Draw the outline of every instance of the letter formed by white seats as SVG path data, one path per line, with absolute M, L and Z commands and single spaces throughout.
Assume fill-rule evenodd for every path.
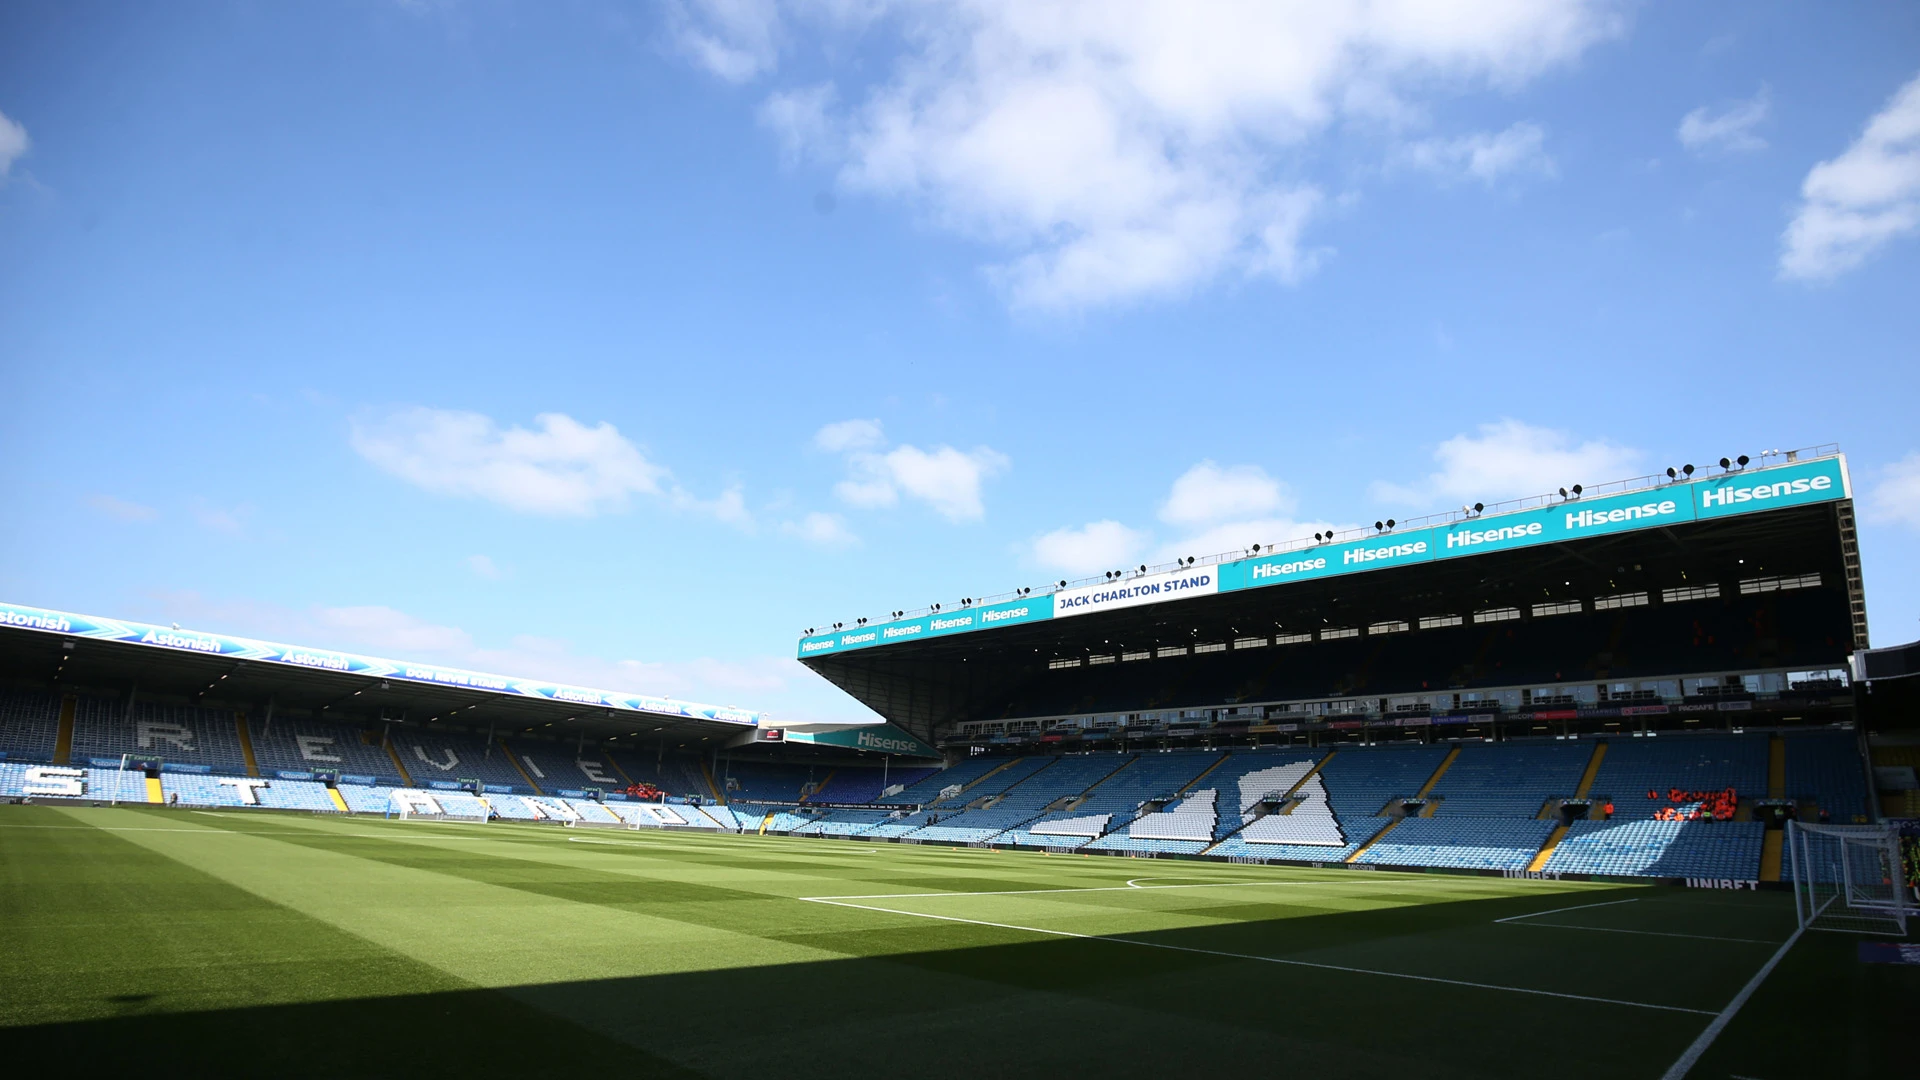
M 546 775 L 533 760 L 530 756 L 522 755 L 521 761 L 532 775 L 540 779 L 547 779 Z
M 137 745 L 143 749 L 155 749 L 155 740 L 163 741 L 182 751 L 194 752 L 195 748 L 192 744 L 192 733 L 188 728 L 177 724 L 147 721 L 139 721 L 137 725 Z
M 572 807 L 558 800 L 547 800 L 522 796 L 521 802 L 536 819 L 549 819 L 561 821 L 576 821 L 581 816 Z
M 257 795 L 258 789 L 270 786 L 269 781 L 259 778 L 217 778 L 216 784 L 233 788 L 243 805 L 260 805 Z
M 421 745 L 415 744 L 413 748 L 416 755 L 420 761 L 444 772 L 452 771 L 459 763 L 459 759 L 451 748 L 442 748 L 447 760 L 444 764 L 429 758 L 425 750 Z
M 303 759 L 316 762 L 338 763 L 342 760 L 339 756 L 323 752 L 334 744 L 335 739 L 331 737 L 311 735 L 295 735 L 295 742 Z
M 606 774 L 598 762 L 582 759 L 576 761 L 576 765 L 587 779 L 597 784 L 614 785 L 618 783 L 615 778 Z
M 27 769 L 23 779 L 23 793 L 27 795 L 46 795 L 80 797 L 85 794 L 85 773 L 83 769 L 55 766 L 41 766 Z
M 394 789 L 390 795 L 390 804 L 395 810 L 413 814 L 439 815 L 443 813 L 442 807 L 431 795 L 423 791 L 407 789 Z

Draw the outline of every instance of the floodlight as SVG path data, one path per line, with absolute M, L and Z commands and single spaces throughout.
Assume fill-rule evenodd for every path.
M 1386 522 L 1386 527 L 1390 530 L 1395 527 L 1396 523 L 1394 519 L 1389 518 Z
M 1682 471 L 1686 476 L 1690 477 L 1695 471 L 1695 467 L 1691 464 L 1687 464 L 1683 466 Z
M 1724 469 L 1730 469 L 1732 464 L 1731 460 L 1726 457 L 1722 457 L 1719 461 L 1720 466 Z
M 1677 479 L 1677 471 L 1672 467 L 1666 468 L 1666 474 L 1670 479 Z
M 1484 504 L 1480 502 L 1476 502 L 1473 506 L 1473 511 L 1477 514 L 1482 513 L 1484 509 Z
M 1746 455 L 1742 454 L 1736 458 L 1736 463 L 1739 467 L 1744 468 L 1749 464 L 1750 458 Z
M 1576 483 L 1571 489 L 1575 497 L 1582 495 L 1584 489 L 1582 485 Z

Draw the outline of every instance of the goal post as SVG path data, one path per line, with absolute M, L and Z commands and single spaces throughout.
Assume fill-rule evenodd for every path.
M 430 821 L 475 824 L 487 824 L 490 815 L 487 805 L 474 797 L 454 798 L 439 798 L 422 791 L 395 790 L 390 797 L 390 814 L 400 821 Z
M 1788 821 L 1786 841 L 1799 925 L 1804 929 L 1904 936 L 1912 904 L 1906 885 L 1898 829 L 1887 825 L 1835 826 Z

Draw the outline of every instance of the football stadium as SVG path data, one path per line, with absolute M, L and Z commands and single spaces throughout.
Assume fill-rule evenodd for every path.
M 1912 967 L 1878 960 L 1914 949 L 1920 647 L 1869 648 L 1851 477 L 1838 446 L 1817 446 L 1192 558 L 912 609 L 834 617 L 805 630 L 794 655 L 885 724 L 787 724 L 755 711 L 23 606 L 0 605 L 0 854 L 7 908 L 0 1014 L 10 1061 L 37 1074 L 171 1073 L 194 1061 L 249 1075 L 453 1076 L 1238 1075 L 1258 1070 L 1321 1076 L 1892 1076 L 1911 1070 Z

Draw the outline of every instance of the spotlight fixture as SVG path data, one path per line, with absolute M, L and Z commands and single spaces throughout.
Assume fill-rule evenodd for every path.
M 1068 582 L 1065 579 L 1061 579 L 1058 583 L 1058 587 L 1065 588 Z
M 1190 566 L 1197 560 L 1192 555 L 1185 558 L 1185 563 Z M 1256 550 L 1258 550 L 1258 545 L 1256 545 Z
M 1666 474 L 1669 478 L 1671 480 L 1677 479 L 1677 473 L 1676 469 L 1672 467 L 1668 467 L 1666 470 Z
M 931 605 L 931 611 L 938 611 L 941 609 L 941 605 L 939 603 L 935 603 Z
M 1476 515 L 1484 512 L 1484 504 L 1480 502 L 1473 503 L 1473 510 Z
M 1738 456 L 1735 460 L 1736 465 L 1741 468 L 1745 468 L 1749 464 L 1750 460 L 1748 456 L 1743 454 Z
M 1147 571 L 1147 567 L 1144 563 L 1138 566 L 1138 573 L 1145 574 Z
M 1730 470 L 1732 465 L 1731 460 L 1727 457 L 1722 457 L 1719 461 L 1720 467 L 1724 470 Z
M 1682 467 L 1683 474 L 1690 478 L 1695 471 L 1695 466 L 1691 464 L 1687 464 Z

